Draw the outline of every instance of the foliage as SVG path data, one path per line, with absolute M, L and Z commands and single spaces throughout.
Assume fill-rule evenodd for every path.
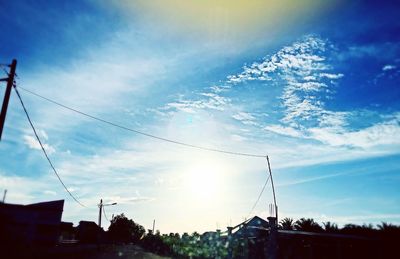
M 145 249 L 148 251 L 158 254 L 163 255 L 171 255 L 172 253 L 171 247 L 167 244 L 165 242 L 161 236 L 159 231 L 157 231 L 155 235 L 150 232 L 140 241 L 140 245 Z
M 175 257 L 186 258 L 227 258 L 227 247 L 224 241 L 217 235 L 213 239 L 202 240 L 201 234 L 194 232 L 191 236 L 187 233 L 183 233 L 182 238 L 179 238 L 179 234 L 175 234 L 171 233 L 168 235 L 163 235 L 162 238 L 165 244 L 167 244 L 171 248 L 172 252 Z
M 279 229 L 286 230 L 294 230 L 294 220 L 291 218 L 287 218 L 287 217 L 283 219 L 282 219 L 279 224 Z
M 143 226 L 136 224 L 133 220 L 129 219 L 122 213 L 121 215 L 118 215 L 113 218 L 110 225 L 108 229 L 108 234 L 111 241 L 116 242 L 129 243 L 131 242 L 136 243 L 144 236 L 145 230 Z
M 332 233 L 338 233 L 339 231 L 338 225 L 329 221 L 327 222 L 323 222 L 325 232 Z
M 302 231 L 313 232 L 321 232 L 323 231 L 322 227 L 311 218 L 302 218 L 296 221 L 294 226 L 296 230 Z
M 163 234 L 162 236 L 158 230 L 154 233 L 151 231 L 145 235 L 145 231 L 143 227 L 121 214 L 113 218 L 110 226 L 108 232 L 111 241 L 118 242 L 133 242 L 138 244 L 148 251 L 158 254 L 175 258 L 226 258 L 228 255 L 228 246 L 233 255 L 238 254 L 239 256 L 246 246 L 250 245 L 254 247 L 259 240 L 248 240 L 247 243 L 243 240 L 234 242 L 226 237 L 222 237 L 219 232 L 208 232 L 201 235 L 196 231 L 191 234 L 185 233 L 181 236 L 177 233 Z M 338 233 L 342 234 L 369 237 L 378 238 L 384 241 L 384 248 L 390 251 L 400 239 L 400 226 L 398 226 L 383 222 L 375 228 L 371 225 L 362 225 L 348 224 L 341 228 L 336 224 L 328 221 L 323 223 L 323 227 L 316 222 L 311 218 L 302 218 L 296 221 L 291 218 L 284 218 L 279 223 L 279 229 L 313 232 Z

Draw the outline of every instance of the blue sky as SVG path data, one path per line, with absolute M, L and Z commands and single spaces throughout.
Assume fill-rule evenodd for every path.
M 399 8 L 394 1 L 299 1 L 295 4 L 290 1 L 185 1 L 181 0 L 153 1 L 1 1 L 0 27 L 3 34 L 0 51 L 1 64 L 18 58 L 17 85 L 77 109 L 143 132 L 195 145 L 239 152 L 269 155 L 273 169 L 280 217 L 312 217 L 320 222 L 329 220 L 339 223 L 378 223 L 385 221 L 400 224 L 400 140 L 400 88 L 400 33 Z M 0 149 L 0 189 L 8 189 L 7 201 L 11 203 L 27 203 L 58 199 L 66 199 L 63 220 L 78 223 L 80 219 L 97 221 L 96 205 L 101 197 L 107 202 L 118 202 L 117 206 L 107 207 L 107 215 L 122 213 L 150 229 L 154 218 L 161 232 L 207 231 L 238 223 L 247 217 L 267 177 L 266 159 L 234 156 L 191 149 L 152 139 L 103 124 L 49 103 L 20 89 L 22 96 L 49 154 L 69 190 L 89 208 L 82 208 L 70 198 L 56 178 L 40 150 L 15 94 L 12 95 Z M 253 213 L 264 217 L 268 216 L 268 204 L 273 202 L 269 185 Z

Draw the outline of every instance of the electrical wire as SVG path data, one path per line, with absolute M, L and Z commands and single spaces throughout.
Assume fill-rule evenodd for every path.
M 248 214 L 247 218 L 249 218 L 253 212 L 257 205 L 264 191 L 266 186 L 267 186 L 268 182 L 269 182 L 270 176 L 267 177 L 269 178 L 267 178 L 265 183 L 261 190 L 261 191 L 257 199 L 252 208 Z
M 2 68 L 3 72 L 8 76 L 9 76 L 9 72 L 3 67 Z
M 104 207 L 105 206 L 102 206 L 103 214 L 105 218 L 109 223 L 110 221 L 106 215 L 106 213 Z
M 22 90 L 35 96 L 45 100 L 49 102 L 64 108 L 79 114 L 90 118 L 109 125 L 128 131 L 148 137 L 166 142 L 172 143 L 174 144 L 206 151 L 222 153 L 232 155 L 252 157 L 262 158 L 266 158 L 266 155 L 255 154 L 238 152 L 231 151 L 213 148 L 210 148 L 182 142 L 161 137 L 140 131 L 118 124 L 89 114 L 76 109 L 70 107 L 61 103 L 48 98 L 29 90 L 22 87 L 18 88 Z
M 73 199 L 76 203 L 77 202 L 80 206 L 88 208 L 87 207 L 79 201 L 68 189 L 62 180 L 57 172 L 46 151 L 38 135 L 30 117 L 19 93 L 19 92 L 14 84 L 14 89 L 21 103 L 23 109 L 25 113 L 31 127 L 36 137 L 37 141 L 38 141 L 45 156 L 49 164 L 53 170 L 59 181 L 62 185 L 66 191 Z
M 186 143 L 173 140 L 146 133 L 133 129 L 127 127 L 95 116 L 89 114 L 76 109 L 70 107 L 46 97 L 45 97 L 27 89 L 20 87 L 18 87 L 22 90 L 47 101 L 64 108 L 79 114 L 93 119 L 115 127 L 149 137 L 163 141 L 188 147 L 195 148 L 203 150 L 208 151 L 223 153 L 233 155 L 245 156 L 254 157 L 260 157 L 264 158 L 267 156 L 263 155 L 236 152 L 204 147 Z M 79 204 L 83 206 L 68 190 L 57 173 L 42 145 L 38 136 L 31 122 L 23 103 L 19 93 L 17 89 L 15 89 L 23 107 L 32 127 L 45 155 L 58 178 L 66 190 Z M 264 185 L 262 188 L 260 193 L 252 208 L 249 213 L 247 219 L 252 214 L 258 203 L 264 191 L 266 186 L 269 182 L 270 176 L 268 176 Z M 105 213 L 104 206 L 103 208 L 103 213 L 106 219 L 109 221 Z

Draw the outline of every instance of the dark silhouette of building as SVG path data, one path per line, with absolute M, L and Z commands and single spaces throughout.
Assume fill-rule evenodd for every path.
M 339 259 L 362 258 L 387 258 L 394 250 L 394 246 L 388 246 L 386 241 L 378 236 L 371 236 L 355 235 L 339 233 L 313 232 L 294 230 L 284 230 L 278 229 L 277 221 L 275 217 L 268 217 L 268 221 L 264 220 L 256 216 L 233 227 L 228 227 L 227 235 L 228 247 L 228 258 L 251 258 L 288 259 L 292 258 L 301 259 Z
M 95 243 L 103 241 L 105 241 L 105 233 L 103 229 L 98 226 L 95 222 L 91 221 L 80 221 L 78 226 L 76 228 L 76 238 L 78 239 L 80 243 Z
M 277 229 L 276 219 L 273 216 L 269 218 L 271 227 L 267 233 L 267 238 L 265 258 L 278 259 L 288 259 L 292 258 L 301 259 L 331 259 L 374 258 L 388 258 L 382 250 L 384 246 L 382 240 L 375 236 L 350 235 L 350 234 L 314 232 L 294 230 L 285 230 Z
M 0 203 L 0 242 L 4 245 L 11 244 L 9 245 L 34 246 L 50 246 L 55 245 L 58 241 L 60 233 L 60 226 L 63 209 L 64 200 L 58 200 L 54 201 L 44 202 L 26 205 Z
M 239 224 L 233 227 L 228 227 L 228 234 L 227 238 L 228 246 L 228 258 L 263 258 L 265 253 L 267 237 L 268 237 L 268 232 L 270 228 L 270 223 L 267 221 L 255 215 L 254 217 Z
M 76 228 L 73 227 L 73 223 L 71 222 L 61 222 L 60 227 L 60 232 L 59 243 L 62 244 L 73 244 L 77 243 L 76 234 Z

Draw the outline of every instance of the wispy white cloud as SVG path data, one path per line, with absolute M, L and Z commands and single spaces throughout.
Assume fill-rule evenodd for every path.
M 294 137 L 303 137 L 303 133 L 300 131 L 294 128 L 280 125 L 269 125 L 263 128 L 266 130 L 277 134 L 289 136 Z
M 256 62 L 249 66 L 245 66 L 240 74 L 227 76 L 228 82 L 234 85 L 248 81 L 275 81 L 280 80 L 284 86 L 282 90 L 281 98 L 284 109 L 284 115 L 281 121 L 293 127 L 299 127 L 302 123 L 312 121 L 317 122 L 318 118 L 329 112 L 324 109 L 324 100 L 332 90 L 330 89 L 332 85 L 336 84 L 336 81 L 344 76 L 342 73 L 332 73 L 331 68 L 324 53 L 331 47 L 329 42 L 316 36 L 309 35 L 294 43 L 283 48 L 273 55 L 265 57 L 261 62 Z
M 311 138 L 315 139 L 332 146 L 348 146 L 364 148 L 369 148 L 377 146 L 385 145 L 389 145 L 395 147 L 400 147 L 400 141 L 398 137 L 400 133 L 400 120 L 396 119 L 390 120 L 375 124 L 373 126 L 365 128 L 358 130 L 348 130 L 338 131 L 337 128 L 312 128 L 308 129 Z
M 251 114 L 247 112 L 239 112 L 233 115 L 232 114 L 232 118 L 246 125 L 258 125 L 257 120 L 257 118 Z
M 149 197 L 137 196 L 129 197 L 113 196 L 109 196 L 104 198 L 105 203 L 108 203 L 105 201 L 113 202 L 111 203 L 115 202 L 118 204 L 126 204 L 142 202 L 154 201 L 156 199 Z
M 335 147 L 342 146 L 355 147 L 370 150 L 377 147 L 387 146 L 387 151 L 393 152 L 399 144 L 396 137 L 400 131 L 399 121 L 395 118 L 381 121 L 364 128 L 354 129 L 349 123 L 349 119 L 358 115 L 348 111 L 333 111 L 326 108 L 325 101 L 331 98 L 335 86 L 345 74 L 334 71 L 328 60 L 328 55 L 334 48 L 328 41 L 315 36 L 305 36 L 300 40 L 283 48 L 273 55 L 265 57 L 262 61 L 244 67 L 241 73 L 228 76 L 227 82 L 236 85 L 249 81 L 278 81 L 283 83 L 281 99 L 283 108 L 282 116 L 280 120 L 281 124 L 266 124 L 263 129 L 277 134 L 307 140 L 316 140 L 323 144 Z M 385 72 L 397 68 L 392 65 L 386 65 L 381 69 Z M 277 87 L 273 84 L 268 83 L 267 87 Z M 251 120 L 253 125 L 257 125 L 257 120 Z M 370 52 L 376 49 L 363 49 Z M 234 115 L 234 119 L 239 119 L 238 115 Z M 246 118 L 240 118 L 243 122 Z
M 25 135 L 23 136 L 24 142 L 29 148 L 37 150 L 41 150 L 41 147 L 39 143 L 36 138 L 30 135 Z M 50 154 L 54 153 L 56 151 L 54 147 L 46 143 L 42 143 L 45 150 Z M 46 140 L 48 139 L 47 134 L 45 138 L 44 136 L 44 140 Z
M 204 92 L 197 95 L 197 100 L 187 99 L 183 99 L 173 102 L 167 104 L 161 109 L 167 111 L 172 109 L 173 110 L 186 112 L 190 113 L 194 113 L 199 110 L 206 109 L 222 111 L 230 104 L 231 100 L 216 93 L 209 92 Z M 215 87 L 213 91 L 215 92 Z
M 386 71 L 396 69 L 396 66 L 392 65 L 388 65 L 390 64 L 386 65 L 382 68 L 382 71 Z
M 56 194 L 56 192 L 52 190 L 51 185 L 55 184 L 55 182 L 51 180 L 47 179 L 47 181 L 41 178 L 42 177 L 31 178 L 23 176 L 9 175 L 0 172 L 0 190 L 8 190 L 6 198 L 6 202 L 11 203 L 21 203 L 26 204 L 35 202 L 40 201 L 41 198 L 48 200 L 53 199 Z M 37 195 L 39 191 L 41 195 Z M 51 198 L 48 197 L 51 196 Z
M 340 176 L 347 174 L 348 173 L 336 173 L 334 174 L 327 174 L 319 176 L 306 178 L 298 180 L 291 181 L 282 183 L 276 186 L 280 187 L 296 185 L 306 183 L 317 181 Z
M 55 196 L 57 193 L 54 191 L 48 190 L 46 190 L 42 192 L 46 195 Z

